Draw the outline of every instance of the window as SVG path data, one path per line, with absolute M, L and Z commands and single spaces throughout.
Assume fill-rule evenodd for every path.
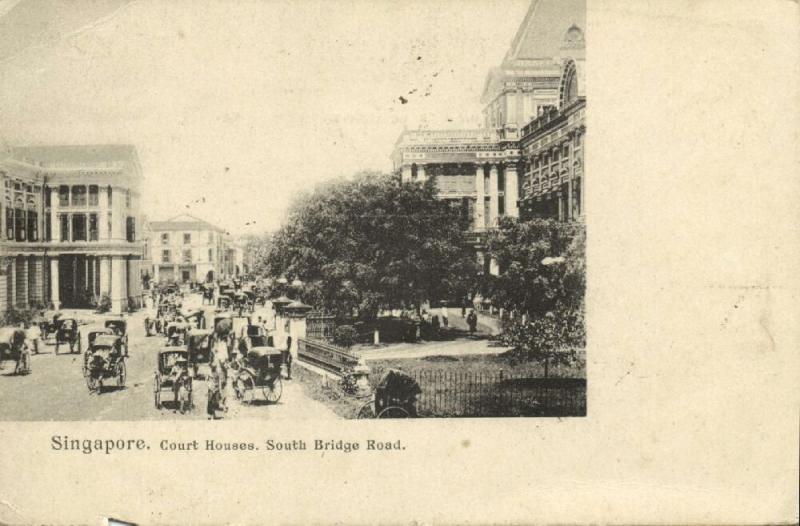
M 111 239 L 113 238 L 112 232 L 113 232 L 112 216 L 112 212 L 109 211 L 107 214 L 107 226 L 108 238 Z
M 182 252 L 182 263 L 189 264 L 193 263 L 192 262 L 192 253 L 191 249 L 184 249 Z
M 51 189 L 48 187 L 44 187 L 45 206 L 47 207 L 51 207 Z
M 169 244 L 169 234 L 167 233 L 162 233 L 161 236 L 161 243 L 162 245 L 166 245 Z
M 26 227 L 25 212 L 20 203 L 20 207 L 15 209 L 14 212 L 16 241 L 26 241 Z
M 170 263 L 171 261 L 171 257 L 170 250 L 162 250 L 162 263 Z
M 112 205 L 113 199 L 112 200 L 113 194 L 113 190 L 111 186 L 108 186 L 107 190 L 108 196 L 108 205 L 109 207 Z
M 86 186 L 72 186 L 72 206 L 86 206 L 87 200 Z
M 52 241 L 52 229 L 51 220 L 52 220 L 50 212 L 46 212 L 45 215 L 44 231 L 45 237 L 45 241 Z
M 72 241 L 87 241 L 87 229 L 86 214 L 73 214 L 72 219 Z
M 126 240 L 129 242 L 135 242 L 135 217 L 126 217 Z
M 213 249 L 208 249 L 208 261 L 211 262 L 213 261 Z
M 125 198 L 126 200 L 126 208 L 130 208 L 131 206 L 132 201 L 131 192 L 130 190 L 126 190 Z
M 184 233 L 183 236 L 183 244 L 191 244 L 191 234 L 189 233 Z
M 69 221 L 69 216 L 66 214 L 60 214 L 59 218 L 60 222 L 60 228 L 61 232 L 60 241 L 64 242 L 69 241 L 69 232 L 70 228 Z
M 90 185 L 89 188 L 89 197 L 88 202 L 89 206 L 98 206 L 99 202 L 99 194 L 97 185 Z
M 59 188 L 59 207 L 69 207 L 69 187 L 65 185 L 61 185 Z
M 98 224 L 98 219 L 97 214 L 89 214 L 89 241 L 98 241 L 99 237 Z
M 38 241 L 38 213 L 34 211 L 27 211 L 27 219 L 28 241 Z
M 209 244 L 213 244 L 213 232 L 209 232 L 208 235 L 208 242 Z
M 5 211 L 6 215 L 7 237 L 8 240 L 14 240 L 15 236 L 14 227 L 14 211 L 12 207 L 11 209 L 10 203 L 6 202 L 6 209 Z

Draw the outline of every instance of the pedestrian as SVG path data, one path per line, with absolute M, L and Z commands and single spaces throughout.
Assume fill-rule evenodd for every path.
M 32 323 L 26 331 L 26 338 L 28 341 L 29 346 L 32 350 L 34 355 L 39 353 L 39 343 L 41 336 L 41 330 L 38 324 Z
M 283 361 L 286 365 L 287 376 L 286 379 L 291 381 L 292 352 L 291 354 L 292 338 L 289 334 L 286 341 L 286 349 L 282 353 L 283 357 Z
M 471 334 L 476 332 L 477 324 L 478 319 L 474 309 L 471 309 L 469 314 L 467 317 L 467 322 L 469 326 L 469 330 Z
M 440 311 L 442 320 L 442 324 L 444 328 L 448 328 L 449 324 L 448 315 L 448 309 L 446 303 L 443 302 Z
M 227 412 L 227 407 L 226 403 L 227 399 L 226 394 L 229 356 L 229 351 L 227 339 L 218 335 L 215 335 L 213 347 L 212 368 L 219 393 L 219 408 Z

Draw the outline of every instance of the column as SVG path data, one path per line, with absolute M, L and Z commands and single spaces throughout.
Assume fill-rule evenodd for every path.
M 558 221 L 562 221 L 563 219 L 563 205 L 562 192 L 558 191 L 554 193 L 555 199 L 556 197 L 558 209 L 557 216 Z
M 17 308 L 17 293 L 16 270 L 16 257 L 11 257 L 10 262 L 9 269 L 11 289 L 9 295 L 9 302 L 10 308 Z
M 518 171 L 516 162 L 510 163 L 505 166 L 505 195 L 506 215 L 516 218 L 519 218 L 518 197 Z
M 425 171 L 425 165 L 423 164 L 418 164 L 417 167 L 417 180 L 424 183 L 427 179 Z
M 495 276 L 499 276 L 500 272 L 499 271 L 499 265 L 496 258 L 491 256 L 490 260 L 489 271 L 491 275 Z
M 100 295 L 107 294 L 110 296 L 111 270 L 111 264 L 109 256 L 101 256 L 100 259 Z
M 498 212 L 498 203 L 499 199 L 498 192 L 498 176 L 497 165 L 492 164 L 490 168 L 489 181 L 489 195 L 490 199 L 489 226 L 493 227 L 497 226 Z
M 127 304 L 125 276 L 124 261 L 121 257 L 115 256 L 110 258 L 111 273 L 110 277 L 111 281 L 111 291 L 110 295 L 111 301 L 111 312 L 115 314 L 121 314 Z
M 28 257 L 23 257 L 20 261 L 20 267 L 17 276 L 18 281 L 17 288 L 17 299 L 22 307 L 27 308 L 29 304 L 28 281 L 28 269 L 29 271 Z
M 50 261 L 50 293 L 51 301 L 55 310 L 60 310 L 59 284 L 59 256 L 53 256 Z
M 412 173 L 412 169 L 411 165 L 409 165 L 403 164 L 401 170 L 401 181 L 402 183 L 406 183 L 411 182 Z
M 60 242 L 61 238 L 60 227 L 60 221 L 59 216 L 60 210 L 58 198 L 58 188 L 50 188 L 51 198 L 51 215 L 50 219 L 51 223 L 50 227 L 52 240 L 50 241 L 56 242 Z
M 98 185 L 98 240 L 101 241 L 109 240 L 109 234 L 107 224 L 108 202 L 108 191 L 107 187 Z
M 484 166 L 479 163 L 476 167 L 475 185 L 476 189 L 476 203 L 474 211 L 474 230 L 479 231 L 485 229 L 484 206 L 485 201 L 484 170 Z
M 72 227 L 73 223 L 72 218 L 72 214 L 66 214 L 67 220 L 67 240 L 71 242 L 73 239 Z

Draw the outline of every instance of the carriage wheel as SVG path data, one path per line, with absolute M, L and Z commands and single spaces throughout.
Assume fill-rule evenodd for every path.
M 279 375 L 273 381 L 266 384 L 262 387 L 262 391 L 267 401 L 271 403 L 277 403 L 281 397 L 282 393 L 282 381 Z
M 409 418 L 409 413 L 404 409 L 398 406 L 390 406 L 385 409 L 378 414 L 377 418 Z
M 118 365 L 117 386 L 121 388 L 125 386 L 126 374 L 126 366 L 124 361 Z
M 233 383 L 233 387 L 237 398 L 243 402 L 248 403 L 252 402 L 254 397 L 255 379 L 252 374 L 245 370 L 242 370 L 236 377 Z
M 376 418 L 376 414 L 374 408 L 374 403 L 371 399 L 363 405 L 360 409 L 357 414 L 357 419 L 369 419 Z
M 157 372 L 154 376 L 154 396 L 155 408 L 161 410 L 161 405 L 160 378 Z
M 76 353 L 74 352 L 80 353 L 82 349 L 82 342 L 80 333 L 78 332 L 76 336 L 77 341 L 77 345 L 74 347 L 77 347 L 77 352 L 73 347 L 71 350 L 72 353 Z

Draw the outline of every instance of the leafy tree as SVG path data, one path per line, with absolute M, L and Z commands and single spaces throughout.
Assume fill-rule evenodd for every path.
M 473 253 L 465 242 L 466 221 L 447 202 L 437 199 L 435 181 L 429 180 L 423 184 L 401 184 L 398 176 L 363 172 L 351 180 L 339 180 L 319 186 L 312 192 L 298 198 L 290 209 L 288 221 L 274 236 L 267 260 L 268 273 L 275 277 L 298 278 L 304 282 L 301 297 L 307 303 L 348 317 L 355 311 L 363 318 L 374 317 L 380 308 L 418 305 L 425 300 L 447 297 L 464 287 L 463 283 L 474 276 L 477 269 Z

